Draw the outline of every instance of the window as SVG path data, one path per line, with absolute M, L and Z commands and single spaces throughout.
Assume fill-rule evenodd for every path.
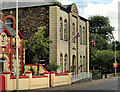
M 62 18 L 60 18 L 60 40 L 62 40 Z
M 5 35 L 2 35 L 1 38 L 1 45 L 4 46 L 5 46 Z
M 85 55 L 83 58 L 83 70 L 85 73 Z
M 68 70 L 67 69 L 67 54 L 65 54 L 64 63 L 64 71 Z
M 60 72 L 62 72 L 62 54 L 60 54 Z
M 75 37 L 74 39 L 75 31 L 75 24 L 73 22 L 72 27 L 72 38 L 73 36 L 72 42 L 75 43 Z
M 82 72 L 82 56 L 80 56 L 80 72 Z
M 67 40 L 67 20 L 65 20 L 64 23 L 64 40 Z
M 9 18 L 7 18 L 5 22 L 5 24 L 6 24 L 11 28 L 13 28 L 13 19 Z
M 84 45 L 85 44 L 84 39 L 84 28 L 83 26 L 82 35 L 82 44 Z
M 80 44 L 82 44 L 82 34 L 81 36 L 82 33 L 82 29 L 80 25 Z

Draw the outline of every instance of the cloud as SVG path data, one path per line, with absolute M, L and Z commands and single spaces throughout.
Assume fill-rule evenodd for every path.
M 83 9 L 83 15 L 81 15 L 87 18 L 94 15 L 101 15 L 109 17 L 111 25 L 114 27 L 116 28 L 114 29 L 118 29 L 118 0 L 114 0 L 110 3 L 106 4 L 98 4 L 88 3 L 86 8 L 85 6 Z
M 73 1 L 63 0 L 57 0 L 59 1 L 63 4 L 61 5 L 68 5 L 74 3 Z

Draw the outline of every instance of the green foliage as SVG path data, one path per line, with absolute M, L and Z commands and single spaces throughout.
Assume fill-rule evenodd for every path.
M 29 69 L 32 73 L 33 76 L 35 74 L 35 70 L 33 69 L 31 65 L 30 64 L 30 69 Z
M 33 61 L 42 60 L 40 59 L 45 59 L 46 55 L 50 53 L 48 51 L 49 47 L 49 43 L 53 42 L 52 41 L 48 39 L 50 38 L 44 36 L 46 35 L 45 32 L 46 27 L 42 26 L 44 27 L 38 27 L 38 31 L 36 32 L 35 33 L 29 40 L 26 40 L 26 44 L 25 45 L 27 52 L 29 52 L 31 53 L 27 56 L 30 56 Z
M 102 69 L 104 67 L 107 72 L 108 69 L 112 69 L 114 60 L 114 52 L 109 50 L 100 50 L 102 51 L 98 50 L 95 55 L 95 64 L 100 65 L 98 66 L 102 66 Z
M 110 24 L 109 18 L 107 17 L 101 16 L 97 15 L 99 16 L 93 16 L 89 17 L 89 24 L 90 28 L 89 29 L 90 33 L 92 33 L 96 34 L 96 33 L 102 36 L 103 36 L 103 38 L 109 41 L 112 39 L 113 39 L 113 35 L 112 31 L 114 31 L 114 26 L 113 28 Z
M 103 38 L 104 37 L 98 34 L 94 34 L 92 32 L 90 35 L 90 43 L 95 36 L 95 39 L 94 39 L 96 43 L 96 47 L 94 47 L 94 49 L 99 50 L 104 50 L 108 49 L 108 45 L 107 41 Z M 90 44 L 90 48 L 93 47 L 91 43 Z
M 59 67 L 59 65 L 58 65 L 54 62 L 52 62 L 45 66 L 45 67 L 49 72 L 52 71 L 56 71 Z

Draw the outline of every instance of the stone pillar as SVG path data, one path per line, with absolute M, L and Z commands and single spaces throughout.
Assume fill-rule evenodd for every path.
M 6 90 L 10 90 L 10 87 L 9 89 L 10 86 L 9 87 L 10 84 L 10 74 L 12 74 L 8 71 L 4 71 L 3 73 L 5 77 L 5 88 Z
M 64 72 L 68 74 L 68 83 L 70 86 L 71 82 L 71 71 L 66 71 Z
M 25 72 L 28 77 L 29 75 L 29 90 L 30 88 L 32 77 L 32 72 L 31 71 L 27 71 Z
M 43 72 L 45 73 L 43 74 L 48 76 L 48 87 L 50 87 L 50 82 L 51 84 L 50 80 L 51 82 L 50 73 L 51 72 Z
M 49 72 L 51 73 L 51 86 L 54 87 L 55 87 L 54 81 L 55 77 L 55 72 L 53 71 Z

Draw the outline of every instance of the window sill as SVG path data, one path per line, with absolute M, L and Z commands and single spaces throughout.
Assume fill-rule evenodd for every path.
M 2 48 L 6 48 L 6 46 L 1 46 Z

